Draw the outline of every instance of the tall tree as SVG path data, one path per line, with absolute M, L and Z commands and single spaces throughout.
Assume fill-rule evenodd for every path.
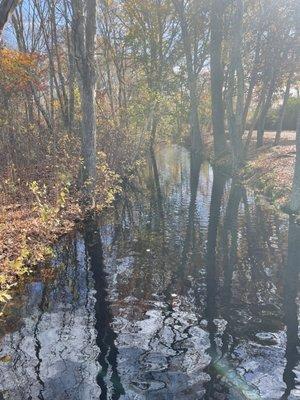
M 216 159 L 219 158 L 226 148 L 226 144 L 224 120 L 223 88 L 224 75 L 221 58 L 222 48 L 223 26 L 223 22 L 224 2 L 221 0 L 213 0 L 211 7 L 210 25 L 211 33 L 210 43 L 211 91 L 212 120 L 214 143 L 214 154 Z
M 233 3 L 233 15 L 231 27 L 229 58 L 227 85 L 226 100 L 226 107 L 228 127 L 233 153 L 233 169 L 237 169 L 241 165 L 243 157 L 242 138 L 244 104 L 244 91 L 245 87 L 244 82 L 244 69 L 242 59 L 243 31 L 243 21 L 244 7 L 243 0 L 235 0 Z
M 190 110 L 191 147 L 191 156 L 197 158 L 203 151 L 203 140 L 200 125 L 198 109 L 199 101 L 197 90 L 197 75 L 195 69 L 195 63 L 193 58 L 191 38 L 187 17 L 186 12 L 186 5 L 184 0 L 173 0 L 174 7 L 176 11 L 181 29 L 182 41 L 186 61 L 187 77 L 187 84 L 189 92 Z
M 92 192 L 95 186 L 96 174 L 96 117 L 95 106 L 96 84 L 95 55 L 96 19 L 96 9 L 97 7 L 96 0 L 72 0 L 74 44 L 78 73 L 81 103 L 82 122 L 82 138 L 83 174 L 83 181 L 87 197 L 88 204 L 90 203 Z

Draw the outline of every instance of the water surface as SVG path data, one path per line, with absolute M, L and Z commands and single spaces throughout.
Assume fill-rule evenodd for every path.
M 299 310 L 300 227 L 293 221 L 279 215 L 256 200 L 252 193 L 233 180 L 214 172 L 207 162 L 192 166 L 192 175 L 188 152 L 178 146 L 164 146 L 157 154 L 159 183 L 152 178 L 152 169 L 147 167 L 139 186 L 127 193 L 112 212 L 103 217 L 99 226 L 91 221 L 82 231 L 59 244 L 53 268 L 44 268 L 24 287 L 19 289 L 0 326 L 0 390 L 3 399 L 15 400 L 112 399 L 188 399 L 268 399 L 300 399 L 299 334 L 298 330 Z

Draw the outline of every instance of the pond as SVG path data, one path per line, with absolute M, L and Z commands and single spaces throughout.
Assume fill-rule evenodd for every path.
M 9 400 L 120 399 L 126 400 L 159 399 L 232 399 L 300 399 L 299 312 L 300 226 L 257 201 L 252 192 L 222 174 L 214 173 L 208 162 L 190 166 L 189 152 L 180 146 L 162 146 L 157 153 L 158 174 L 153 175 L 150 166 L 142 175 L 140 184 L 124 196 L 113 210 L 102 217 L 98 225 L 92 221 L 80 232 L 61 241 L 56 250 L 57 255 L 51 268 L 44 267 L 17 291 L 0 324 L 0 398 Z

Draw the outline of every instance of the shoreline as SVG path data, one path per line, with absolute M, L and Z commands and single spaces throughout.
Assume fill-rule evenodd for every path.
M 68 180 L 64 178 L 57 181 L 57 175 L 51 171 L 48 176 L 51 182 L 46 189 L 43 179 L 37 180 L 32 180 L 30 184 L 21 181 L 15 186 L 13 195 L 3 195 L 0 207 L 0 315 L 5 304 L 11 299 L 10 291 L 19 284 L 37 271 L 39 265 L 50 263 L 54 255 L 54 246 L 65 236 L 73 233 L 84 220 L 85 212 L 80 205 L 80 192 L 76 187 L 76 175 L 70 176 Z M 112 204 L 115 199 L 115 195 L 120 192 L 119 177 L 108 169 L 98 177 L 101 181 L 97 190 L 95 212 L 100 213 Z
M 52 193 L 46 198 L 49 215 L 46 220 L 42 220 L 43 203 L 38 210 L 35 197 L 25 200 L 24 193 L 20 197 L 18 202 L 0 205 L 0 265 L 1 269 L 0 278 L 0 317 L 2 306 L 11 299 L 10 290 L 21 283 L 23 279 L 34 273 L 39 265 L 51 262 L 54 254 L 53 249 L 59 240 L 75 231 L 84 219 L 83 210 L 79 207 L 78 192 L 71 188 L 60 207 L 55 208 L 55 197 Z M 242 184 L 251 188 L 256 195 L 260 196 L 264 204 L 286 214 L 284 207 L 287 203 L 290 193 L 292 181 L 295 152 L 295 143 L 291 136 L 295 132 L 290 132 L 284 142 L 278 146 L 272 146 L 271 135 L 268 132 L 266 143 L 258 152 L 255 157 L 254 149 L 250 149 L 249 158 L 246 165 L 241 171 L 239 175 Z M 114 178 L 102 193 L 102 200 L 97 203 L 97 210 L 99 214 L 114 202 L 116 191 L 112 194 L 110 190 Z
M 276 132 L 267 132 L 265 145 L 258 149 L 250 148 L 249 156 L 245 167 L 241 170 L 240 175 L 242 182 L 253 189 L 257 195 L 262 196 L 266 202 L 280 212 L 288 214 L 288 204 L 292 186 L 296 150 L 295 141 L 295 132 L 286 132 L 280 144 L 276 146 L 273 145 L 273 137 Z

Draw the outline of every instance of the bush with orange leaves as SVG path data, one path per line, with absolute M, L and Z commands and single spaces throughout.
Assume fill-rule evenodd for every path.
M 0 51 L 0 90 L 2 95 L 11 97 L 15 94 L 22 94 L 30 90 L 30 84 L 38 85 L 40 82 L 37 71 L 39 56 L 35 53 L 27 53 L 5 48 L 1 48 Z

